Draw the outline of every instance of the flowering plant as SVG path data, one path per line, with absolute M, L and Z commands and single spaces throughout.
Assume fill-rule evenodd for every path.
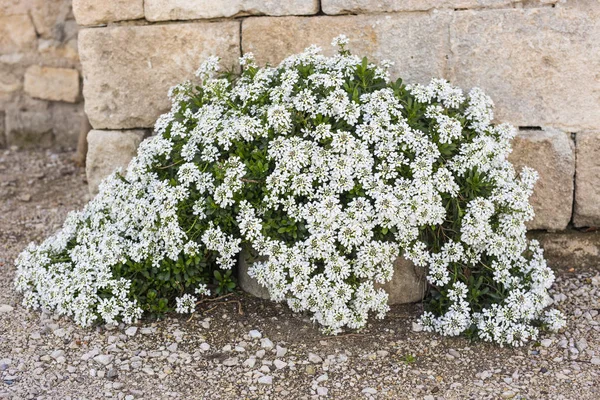
M 387 293 L 376 285 L 391 280 L 395 258 L 403 256 L 427 271 L 431 291 L 422 320 L 425 329 L 446 335 L 473 334 L 485 340 L 517 345 L 536 337 L 538 321 L 558 330 L 565 320 L 557 310 L 544 311 L 551 301 L 547 291 L 554 279 L 537 242 L 526 240 L 524 223 L 534 215 L 528 202 L 537 174 L 526 167 L 518 176 L 507 159 L 515 129 L 506 124 L 493 126 L 492 100 L 476 87 L 467 94 L 438 78 L 425 85 L 390 81 L 387 62 L 379 66 L 350 54 L 344 36 L 333 40 L 339 54 L 326 58 L 315 45 L 285 60 L 277 67 L 258 68 L 250 53 L 240 59 L 241 74 L 219 74 L 218 58 L 210 58 L 198 71 L 201 87 L 188 82 L 171 89 L 172 109 L 157 120 L 155 136 L 143 142 L 125 174 L 117 172 L 101 183 L 100 192 L 82 211 L 70 214 L 62 230 L 39 246 L 30 245 L 18 258 L 16 284 L 27 306 L 52 308 L 86 326 L 98 320 L 131 322 L 144 312 L 193 312 L 199 295 L 208 295 L 213 276 L 232 268 L 243 245 L 251 247 L 263 258 L 252 265 L 249 273 L 268 288 L 273 301 L 286 301 L 294 311 L 308 310 L 327 333 L 338 333 L 344 328 L 362 328 L 371 312 L 381 319 L 388 310 Z

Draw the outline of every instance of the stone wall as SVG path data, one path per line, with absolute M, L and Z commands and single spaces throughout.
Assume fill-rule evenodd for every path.
M 351 40 L 351 50 L 377 60 L 388 59 L 395 62 L 392 73 L 408 82 L 426 82 L 432 77 L 443 77 L 464 88 L 480 86 L 495 100 L 497 120 L 509 122 L 521 128 L 511 159 L 517 166 L 528 165 L 538 169 L 540 179 L 532 199 L 537 216 L 530 224 L 531 229 L 564 230 L 571 222 L 576 226 L 600 226 L 600 39 L 600 2 L 593 0 L 225 0 L 73 0 L 74 15 L 81 26 L 79 46 L 83 69 L 85 108 L 94 129 L 88 160 L 104 167 L 90 170 L 105 174 L 108 166 L 124 165 L 132 154 L 115 156 L 114 148 L 129 149 L 133 146 L 117 146 L 123 138 L 140 138 L 139 129 L 150 129 L 157 117 L 169 107 L 166 92 L 170 86 L 193 77 L 193 73 L 205 57 L 212 54 L 220 55 L 225 65 L 232 65 L 241 54 L 252 51 L 260 63 L 275 63 L 315 42 L 329 52 L 332 38 L 344 32 Z M 33 70 L 31 74 L 43 75 L 43 70 Z M 97 182 L 99 177 L 90 177 L 90 182 Z M 35 37 L 32 31 L 22 37 Z
M 70 0 L 0 0 L 0 147 L 16 146 L 20 148 L 35 147 L 55 147 L 72 148 L 76 147 L 79 133 L 87 120 L 84 113 L 81 92 L 81 71 L 77 47 L 78 26 L 73 17 Z

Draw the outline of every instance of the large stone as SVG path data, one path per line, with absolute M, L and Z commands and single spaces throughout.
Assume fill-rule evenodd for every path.
M 208 0 L 144 0 L 144 6 L 146 19 L 152 21 L 197 19 L 229 17 L 247 15 L 270 15 L 274 16 L 293 15 L 305 15 L 316 14 L 319 10 L 319 0 L 288 0 L 284 1 L 272 0 L 224 0 L 220 1 Z
M 93 0 L 73 0 L 73 12 L 78 23 L 83 26 L 108 24 L 110 22 L 139 19 L 144 18 L 144 11 L 143 0 L 105 0 L 101 1 Z
M 265 257 L 260 257 L 251 249 L 244 247 L 240 253 L 238 259 L 238 273 L 237 277 L 240 288 L 246 292 L 256 297 L 264 299 L 269 299 L 270 295 L 267 288 L 259 284 L 257 280 L 248 274 L 248 270 L 252 263 L 258 261 L 264 261 Z
M 71 14 L 71 2 L 67 0 L 35 0 L 34 5 L 30 11 L 35 28 L 38 34 L 43 38 L 49 39 L 52 38 L 60 38 L 62 26 Z
M 600 70 L 600 26 L 597 15 L 580 8 L 566 9 L 558 7 L 531 9 L 508 9 L 454 12 L 454 21 L 450 26 L 451 51 L 449 61 L 449 78 L 453 83 L 466 88 L 477 86 L 483 88 L 496 102 L 496 117 L 519 126 L 551 126 L 567 130 L 596 129 L 600 126 L 600 96 L 600 80 L 597 75 Z
M 77 146 L 82 127 L 87 121 L 87 117 L 84 112 L 84 107 L 83 103 L 72 104 L 68 103 L 57 102 L 52 104 L 50 108 L 52 116 L 53 127 L 55 146 L 65 149 L 75 149 Z
M 79 74 L 77 70 L 73 69 L 44 67 L 33 65 L 26 70 L 24 81 L 24 88 L 26 93 L 33 97 L 43 99 L 55 101 L 62 101 L 74 103 L 78 100 L 80 91 L 79 84 Z
M 463 9 L 504 6 L 514 3 L 520 3 L 524 0 L 404 0 L 400 1 L 394 0 L 321 0 L 322 11 L 326 14 L 357 14 L 387 12 L 418 11 L 425 11 L 435 9 Z M 534 0 L 534 3 L 542 4 L 555 3 L 560 0 Z
M 239 44 L 239 22 L 233 21 L 212 23 L 208 22 L 144 26 L 127 26 L 87 29 L 80 31 L 79 42 L 80 56 L 83 69 L 85 106 L 90 122 L 95 129 L 123 129 L 152 126 L 159 115 L 170 108 L 170 102 L 167 96 L 169 87 L 189 79 L 194 79 L 194 73 L 202 62 L 211 55 L 221 56 L 223 68 L 228 68 L 235 64 L 240 53 Z
M 427 271 L 425 268 L 416 266 L 409 260 L 402 257 L 398 257 L 395 262 L 394 267 L 394 274 L 389 282 L 382 285 L 376 283 L 376 287 L 382 287 L 388 294 L 388 304 L 392 305 L 397 304 L 413 303 L 423 299 L 427 290 L 428 284 L 426 279 Z
M 371 59 L 380 61 L 386 59 L 396 62 L 391 69 L 392 76 L 399 77 L 410 82 L 427 82 L 433 77 L 443 76 L 446 61 L 445 54 L 448 48 L 448 27 L 450 15 L 444 11 L 435 13 L 372 15 L 330 17 L 326 16 L 310 17 L 248 18 L 242 22 L 242 48 L 244 53 L 253 52 L 258 62 L 276 64 L 287 56 L 301 51 L 311 44 L 316 44 L 322 47 L 325 54 L 331 54 L 336 51 L 330 44 L 333 38 L 342 33 L 346 34 L 350 40 L 349 48 L 357 55 L 367 55 Z
M 6 113 L 6 144 L 10 146 L 16 146 L 20 148 L 47 148 L 52 146 L 54 142 L 53 123 L 51 113 L 44 109 L 36 110 L 31 110 L 9 109 Z
M 6 147 L 6 143 L 5 126 L 5 112 L 2 110 L 0 110 L 0 148 L 2 148 Z
M 376 284 L 376 288 L 383 288 L 388 294 L 388 304 L 402 304 L 416 302 L 422 300 L 427 290 L 426 269 L 417 267 L 410 261 L 402 257 L 398 257 L 394 266 L 394 274 L 391 280 L 385 284 Z M 253 296 L 268 300 L 270 296 L 267 288 L 259 284 L 257 280 L 249 276 L 248 271 L 249 267 L 253 262 L 260 261 L 264 261 L 266 257 L 260 257 L 252 250 L 245 247 L 239 255 L 238 264 L 238 283 L 241 289 Z
M 576 163 L 575 186 L 575 202 L 573 222 L 576 227 L 591 226 L 600 227 L 600 131 L 585 131 L 576 134 Z
M 37 39 L 35 29 L 29 16 L 25 14 L 26 15 L 16 15 L 0 17 L 0 55 L 3 54 L 15 53 L 33 50 Z
M 575 166 L 574 146 L 570 134 L 554 129 L 544 130 L 521 130 L 513 142 L 513 152 L 508 158 L 515 166 L 517 173 L 525 165 L 538 171 L 539 177 L 530 200 L 535 212 L 535 218 L 527 223 L 528 229 L 540 229 L 556 231 L 565 229 L 570 221 L 572 212 Z
M 535 239 L 539 241 L 541 246 L 544 250 L 544 255 L 549 266 L 554 269 L 569 269 L 573 268 L 577 271 L 581 271 L 587 269 L 597 270 L 598 265 L 600 265 L 600 231 L 590 232 L 580 232 L 573 230 L 568 230 L 563 232 L 555 233 L 536 231 L 529 232 L 527 235 L 530 239 Z
M 114 172 L 117 168 L 121 168 L 125 169 L 137 152 L 137 148 L 146 135 L 147 131 L 141 130 L 117 131 L 111 131 L 91 130 L 88 134 L 87 138 L 88 144 L 88 150 L 86 162 L 86 172 L 89 190 L 91 195 L 98 194 L 98 187 L 104 178 Z
M 0 16 L 15 15 L 22 14 L 26 14 L 30 11 L 33 6 L 34 0 L 0 0 Z

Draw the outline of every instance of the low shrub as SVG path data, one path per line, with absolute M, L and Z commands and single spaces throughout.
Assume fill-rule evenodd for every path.
M 387 62 L 376 65 L 349 53 L 344 36 L 333 41 L 339 53 L 327 58 L 314 46 L 283 61 L 278 67 L 258 68 L 249 53 L 240 59 L 241 73 L 219 73 L 218 58 L 211 58 L 197 71 L 201 86 L 187 82 L 171 89 L 172 109 L 155 123 L 155 136 L 143 142 L 126 172 L 116 172 L 102 183 L 99 194 L 83 210 L 69 215 L 62 230 L 39 246 L 31 245 L 18 257 L 16 286 L 24 295 L 25 306 L 47 308 L 74 318 L 80 324 L 135 320 L 144 313 L 159 314 L 167 311 L 192 312 L 200 296 L 230 291 L 235 287 L 230 271 L 242 246 L 251 246 L 262 258 L 250 267 L 250 274 L 269 289 L 272 300 L 285 301 L 293 311 L 309 311 L 325 332 L 335 334 L 346 328 L 361 329 L 371 314 L 381 318 L 388 312 L 387 294 L 375 284 L 391 280 L 395 258 L 402 256 L 427 269 L 430 291 L 421 320 L 426 330 L 448 335 L 465 333 L 502 344 L 518 345 L 537 336 L 540 324 L 558 330 L 565 320 L 557 310 L 543 311 L 551 301 L 547 291 L 554 279 L 537 242 L 527 240 L 525 224 L 534 214 L 528 202 L 537 174 L 527 167 L 517 174 L 507 159 L 515 129 L 506 124 L 493 125 L 492 100 L 476 87 L 467 94 L 439 78 L 426 85 L 406 85 L 400 80 L 390 81 Z

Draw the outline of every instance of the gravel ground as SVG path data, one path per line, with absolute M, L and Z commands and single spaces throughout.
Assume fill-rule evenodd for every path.
M 522 348 L 503 348 L 460 338 L 445 338 L 421 332 L 415 322 L 421 305 L 394 307 L 384 321 L 374 321 L 360 333 L 331 337 L 323 336 L 305 315 L 295 315 L 283 306 L 237 294 L 201 306 L 199 312 L 190 318 L 169 318 L 159 321 L 145 321 L 133 326 L 101 326 L 82 330 L 67 319 L 22 309 L 19 297 L 12 288 L 14 258 L 28 242 L 41 240 L 57 230 L 69 210 L 80 208 L 88 199 L 84 173 L 70 162 L 70 154 L 4 151 L 0 156 L 0 398 L 23 399 L 164 399 L 307 399 L 311 398 L 354 399 L 366 398 L 381 399 L 600 399 L 600 267 L 559 270 L 554 295 L 557 305 L 568 315 L 568 326 L 563 333 L 543 335 L 538 342 Z

